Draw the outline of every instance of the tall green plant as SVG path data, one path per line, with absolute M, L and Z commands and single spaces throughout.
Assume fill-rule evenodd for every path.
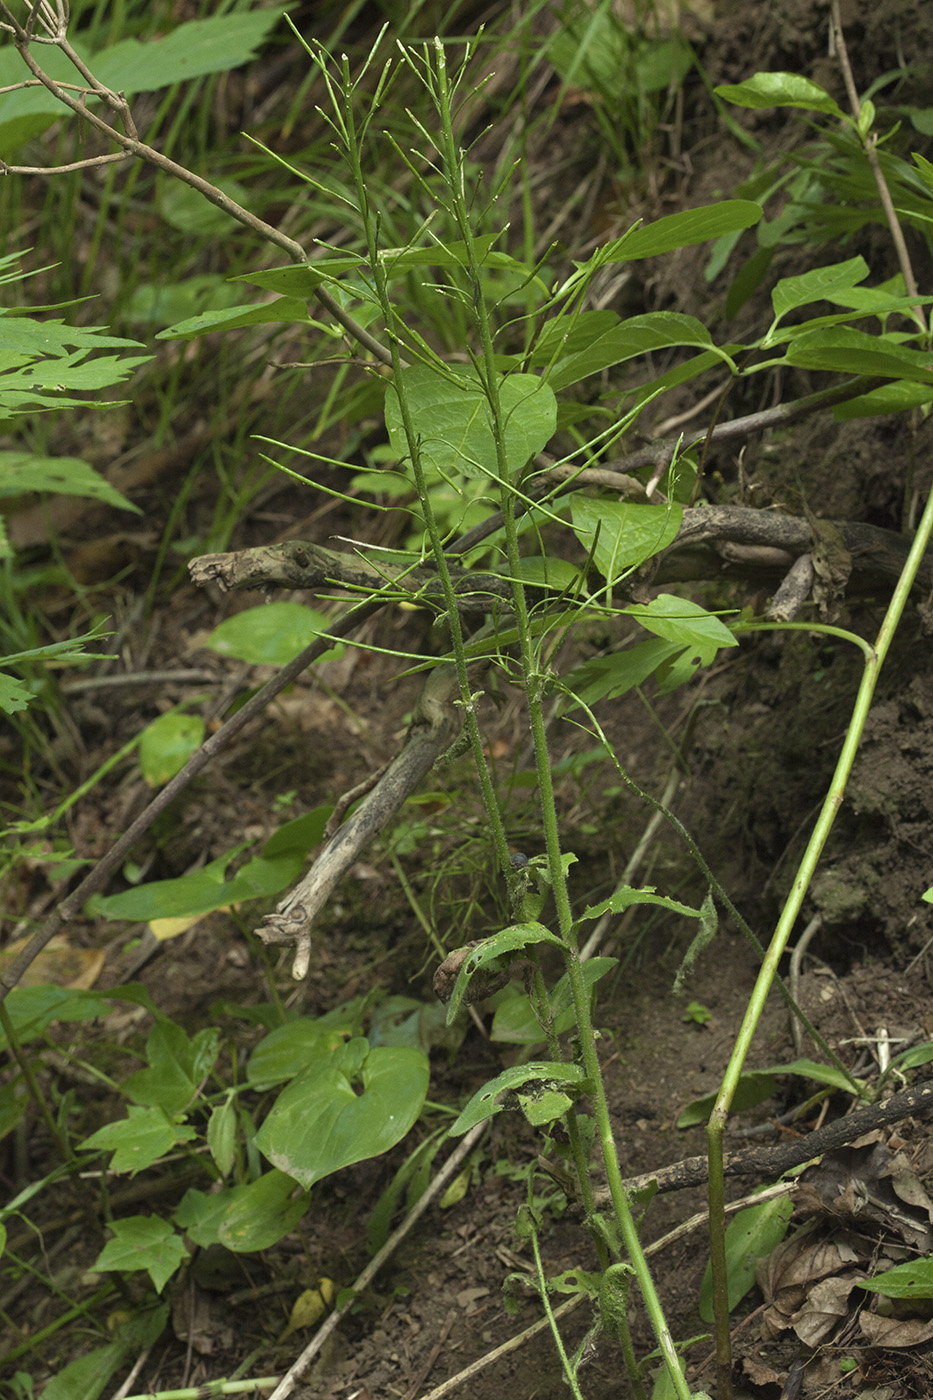
M 597 491 L 598 478 L 587 474 L 618 444 L 648 405 L 678 384 L 724 369 L 738 379 L 777 368 L 849 373 L 853 378 L 835 397 L 860 400 L 867 380 L 933 387 L 921 328 L 906 334 L 888 328 L 888 319 L 927 300 L 903 285 L 863 288 L 869 269 L 859 257 L 783 280 L 772 291 L 773 318 L 748 344 L 720 344 L 698 318 L 670 311 L 626 318 L 611 310 L 591 311 L 586 294 L 597 272 L 754 227 L 762 215 L 758 203 L 733 199 L 661 219 L 613 238 L 572 268 L 560 268 L 556 252 L 539 261 L 499 246 L 507 237 L 496 216 L 495 191 L 470 186 L 468 153 L 459 146 L 457 112 L 469 100 L 470 47 L 453 63 L 444 44 L 402 49 L 394 62 L 377 61 L 377 45 L 357 75 L 321 47 L 302 41 L 329 102 L 326 116 L 347 172 L 341 195 L 362 231 L 364 247 L 312 257 L 295 240 L 255 218 L 222 191 L 123 131 L 106 128 L 124 151 L 150 160 L 197 190 L 292 258 L 292 264 L 239 278 L 274 299 L 208 309 L 162 333 L 166 339 L 186 340 L 264 321 L 290 323 L 327 336 L 335 350 L 346 334 L 382 393 L 386 439 L 415 498 L 420 532 L 413 548 L 378 556 L 370 575 L 354 576 L 365 601 L 329 629 L 345 636 L 359 617 L 403 596 L 433 610 L 445 639 L 441 656 L 404 653 L 405 659 L 433 672 L 450 665 L 499 872 L 509 891 L 511 922 L 462 958 L 448 988 L 450 1018 L 519 959 L 530 964 L 530 997 L 547 1058 L 516 1066 L 481 1088 L 456 1120 L 456 1135 L 505 1107 L 498 1095 L 506 1092 L 539 1130 L 561 1122 L 603 1280 L 596 1290 L 603 1326 L 619 1339 L 636 1395 L 644 1386 L 627 1327 L 629 1270 L 643 1297 L 668 1373 L 670 1387 L 681 1400 L 691 1393 L 639 1240 L 638 1208 L 625 1190 L 600 1064 L 592 1008 L 597 983 L 611 961 L 587 973 L 581 958 L 580 929 L 607 912 L 651 904 L 696 923 L 699 948 L 715 931 L 713 898 L 697 909 L 653 890 L 621 887 L 608 902 L 574 911 L 567 873 L 575 858 L 565 847 L 544 713 L 545 701 L 560 690 L 572 703 L 621 692 L 657 673 L 665 689 L 687 681 L 725 647 L 735 647 L 739 630 L 697 604 L 663 593 L 648 602 L 631 600 L 629 579 L 674 542 L 700 465 L 703 432 L 680 442 L 662 501 L 622 501 Z M 536 771 L 544 854 L 527 865 L 514 859 L 481 731 L 483 673 L 495 665 L 522 687 Z M 417 151 L 390 143 L 387 153 L 405 166 L 429 212 L 403 246 L 385 246 L 383 214 L 369 185 L 366 171 L 386 158 L 374 121 L 398 74 L 414 75 L 429 103 L 411 118 Z M 554 643 L 583 621 L 625 618 L 646 632 L 636 651 L 608 659 L 600 675 L 556 675 L 551 661 Z M 317 1144 L 300 1134 L 311 1079 L 298 1078 L 284 1091 L 280 1117 L 251 1135 L 276 1169 L 304 1186 L 321 1172 L 311 1158 Z M 269 894 L 286 845 L 264 853 L 261 891 L 224 879 L 233 852 L 187 884 L 131 892 L 150 917 L 232 897 L 229 885 Z M 603 372 L 624 365 L 641 377 L 625 414 L 611 424 L 580 417 L 573 390 Z M 403 297 L 413 277 L 422 281 L 422 307 L 434 298 L 454 307 L 468 335 L 461 356 L 437 353 L 428 324 L 416 324 Z M 157 1149 L 186 1138 L 183 1103 L 136 1103 L 159 1114 Z M 195 1083 L 201 1050 L 163 1027 L 163 1039 L 187 1075 L 185 1093 Z M 595 1140 L 609 1182 L 612 1213 L 597 1211 L 590 1177 L 590 1141 Z M 65 903 L 66 911 L 100 888 L 126 847 L 124 840 Z M 137 1113 L 92 1145 L 122 1150 L 143 1124 Z M 79 65 L 93 100 L 128 118 L 130 109 Z M 365 1081 L 368 1050 L 351 1038 L 339 1069 Z M 105 125 L 50 78 L 45 87 L 99 130 Z M 482 519 L 457 541 L 457 502 L 480 508 Z M 196 754 L 164 791 L 173 794 L 215 748 Z M 659 352 L 687 352 L 675 368 L 656 374 L 651 357 Z M 550 985 L 539 953 L 553 953 L 563 971 L 557 986 Z M 288 676 L 326 648 L 324 637 L 288 664 Z M 333 191 L 317 174 L 293 170 L 318 197 Z M 227 1108 L 219 1103 L 215 1143 L 225 1151 Z M 572 1006 L 570 1045 L 560 1038 L 561 1017 Z M 568 448 L 555 464 L 541 457 L 550 445 Z M 776 957 L 769 952 L 761 986 L 770 985 Z M 16 42 L 35 72 L 24 29 Z M 387 1144 L 369 1121 L 370 1146 Z M 470 615 L 486 614 L 486 626 L 474 631 Z M 868 651 L 874 675 L 882 643 Z M 545 922 L 545 899 L 554 898 L 555 915 Z M 58 47 L 75 64 L 63 30 Z M 446 510 L 438 510 L 442 483 L 449 495 Z M 127 904 L 101 905 L 116 917 Z M 872 334 L 853 322 L 879 322 Z M 813 315 L 823 303 L 842 309 Z

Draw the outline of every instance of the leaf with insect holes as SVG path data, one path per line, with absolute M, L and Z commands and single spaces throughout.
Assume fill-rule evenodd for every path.
M 510 926 L 483 940 L 460 961 L 455 983 L 448 1000 L 447 1021 L 448 1026 L 454 1020 L 466 994 L 471 980 L 477 972 L 509 954 L 539 943 L 550 943 L 560 947 L 562 941 L 542 924 L 534 921 Z
M 563 1087 L 575 1097 L 588 1091 L 589 1083 L 584 1068 L 580 1065 L 564 1062 L 530 1062 L 510 1067 L 476 1092 L 449 1130 L 449 1136 L 461 1136 L 482 1121 L 505 1110 L 506 1104 L 497 1102 L 497 1096 L 504 1091 L 521 1089 L 526 1085 L 548 1080 L 550 1088 Z

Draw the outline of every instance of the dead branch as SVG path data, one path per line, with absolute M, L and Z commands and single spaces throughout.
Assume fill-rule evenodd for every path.
M 749 1149 L 725 1156 L 724 1171 L 726 1176 L 758 1176 L 776 1178 L 793 1168 L 857 1140 L 864 1134 L 912 1115 L 933 1112 L 933 1080 L 929 1080 L 887 1097 L 789 1143 Z M 708 1158 L 704 1154 L 623 1181 L 626 1191 L 637 1191 L 656 1183 L 658 1192 L 664 1193 L 704 1184 L 708 1181 Z M 606 1204 L 609 1199 L 608 1190 L 594 1193 L 597 1204 Z
M 814 527 L 809 520 L 759 508 L 706 505 L 685 509 L 677 538 L 639 577 L 640 584 L 694 580 L 722 574 L 734 578 L 781 577 L 814 548 Z M 192 580 L 200 586 L 213 581 L 227 592 L 267 588 L 385 590 L 385 600 L 416 601 L 442 609 L 444 602 L 438 579 L 429 565 L 410 569 L 368 563 L 367 559 L 296 539 L 274 545 L 195 558 L 189 566 Z M 866 590 L 899 576 L 909 549 L 909 538 L 865 523 L 824 522 L 834 528 L 851 559 L 853 575 Z M 507 576 L 466 570 L 454 573 L 454 588 L 462 611 L 488 611 L 492 604 L 508 609 L 512 590 Z M 933 584 L 933 551 L 917 579 L 922 586 Z M 802 564 L 790 585 L 797 610 L 805 568 Z M 459 540 L 450 551 L 454 559 L 461 552 Z M 575 485 L 590 474 L 578 474 Z
M 296 949 L 292 975 L 298 981 L 306 975 L 310 958 L 310 927 L 332 891 L 376 834 L 381 831 L 414 791 L 435 762 L 450 747 L 463 727 L 463 712 L 456 706 L 459 690 L 456 668 L 447 664 L 431 672 L 420 696 L 406 744 L 352 816 L 338 829 L 317 856 L 310 870 L 256 930 L 267 944 L 294 944 Z

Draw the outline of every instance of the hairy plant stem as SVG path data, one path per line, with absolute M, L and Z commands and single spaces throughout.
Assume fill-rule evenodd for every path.
M 539 789 L 539 800 L 550 879 L 557 909 L 558 929 L 565 946 L 565 962 L 573 1000 L 577 1030 L 617 1224 L 627 1251 L 678 1400 L 689 1400 L 690 1392 L 642 1247 L 621 1172 L 596 1045 L 589 998 L 580 960 L 561 845 L 543 705 L 547 681 L 536 656 L 521 573 L 514 501 L 526 464 L 513 471 L 508 460 L 494 347 L 463 187 L 461 155 L 456 146 L 451 119 L 451 94 L 443 45 L 435 39 L 435 69 L 427 56 L 425 65 L 429 80 L 436 74 L 436 106 L 441 119 L 444 159 L 455 219 L 465 248 L 473 311 L 482 346 L 482 362 L 478 366 L 488 404 L 496 450 L 497 471 L 511 585 Z M 588 1162 L 573 1112 L 565 1116 L 577 1172 L 590 1220 L 594 1224 Z M 630 1346 L 622 1348 L 628 1362 L 633 1354 Z
M 933 494 L 931 490 L 906 562 L 871 651 L 866 660 L 848 729 L 830 786 L 763 961 L 706 1130 L 710 1169 L 709 1188 L 711 1255 L 713 1268 L 718 1376 L 723 1400 L 731 1397 L 731 1349 L 724 1238 L 723 1133 L 742 1069 L 779 965 L 844 796 L 869 713 L 879 674 L 908 600 L 909 594 L 933 531 Z

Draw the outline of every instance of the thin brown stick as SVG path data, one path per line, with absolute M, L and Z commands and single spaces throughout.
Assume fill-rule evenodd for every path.
M 897 255 L 907 295 L 918 298 L 919 293 L 902 228 L 887 185 L 877 152 L 878 136 L 877 131 L 864 135 L 859 132 L 865 154 L 878 190 L 881 203 Z M 857 125 L 860 119 L 862 107 L 855 84 L 842 26 L 839 0 L 831 0 L 830 28 L 851 109 Z M 918 302 L 911 309 L 923 331 L 927 329 L 924 308 Z
M 915 1114 L 933 1112 L 933 1079 L 889 1096 L 877 1103 L 858 1110 L 794 1141 L 769 1148 L 755 1148 L 725 1156 L 724 1171 L 725 1176 L 761 1176 L 775 1178 L 793 1168 L 854 1141 L 865 1133 Z M 708 1179 L 708 1158 L 704 1155 L 690 1158 L 663 1168 L 627 1179 L 623 1184 L 627 1191 L 636 1191 L 656 1183 L 659 1194 L 705 1184 Z M 594 1193 L 597 1206 L 609 1200 L 608 1191 Z
M 47 76 L 28 50 L 33 36 L 17 22 L 4 5 L 1 10 L 10 18 L 18 52 L 37 81 L 82 120 L 122 147 L 125 153 L 137 156 L 195 189 L 217 207 L 256 233 L 264 240 L 283 250 L 295 264 L 309 263 L 308 254 L 301 245 L 239 204 L 217 187 L 139 139 L 127 101 L 88 74 L 92 94 L 102 98 L 118 114 L 126 129 L 126 133 L 121 133 L 81 102 L 71 97 L 64 87 Z M 324 310 L 358 343 L 385 365 L 392 366 L 391 352 L 356 320 L 321 286 L 312 293 Z M 67 47 L 65 39 L 55 40 L 59 47 Z
M 413 1208 L 354 1282 L 343 1305 L 330 1315 L 272 1393 L 268 1400 L 286 1400 L 314 1358 L 362 1293 L 424 1212 L 448 1183 L 488 1126 L 488 1120 L 473 1128 L 463 1139 L 444 1164 Z

